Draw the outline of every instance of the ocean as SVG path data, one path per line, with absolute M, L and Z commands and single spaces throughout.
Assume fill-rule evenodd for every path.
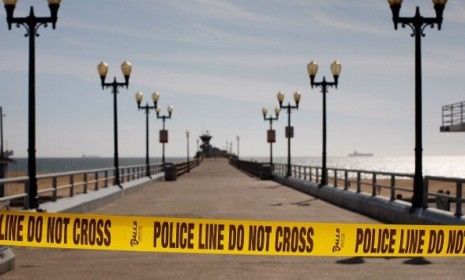
M 385 172 L 408 173 L 414 174 L 414 157 L 375 157 L 327 157 L 327 166 L 334 168 L 364 170 Z M 434 176 L 455 177 L 465 178 L 465 156 L 424 156 L 423 161 L 423 169 L 424 175 Z M 292 159 L 292 163 L 299 165 L 308 165 L 316 167 L 321 166 L 321 157 L 296 157 Z M 275 163 L 287 163 L 287 157 L 278 157 L 273 159 Z M 269 161 L 269 158 L 260 157 L 250 158 L 251 159 L 261 161 Z
M 108 168 L 113 167 L 113 158 L 87 157 L 83 157 L 79 158 L 37 158 L 37 173 L 55 173 L 60 172 L 84 170 Z M 8 165 L 8 172 L 27 172 L 27 164 L 28 166 L 27 158 L 14 158 L 15 162 Z M 132 165 L 145 165 L 145 158 L 120 158 L 119 163 L 120 167 Z M 174 162 L 183 160 L 187 160 L 184 158 L 166 158 L 166 162 Z M 161 158 L 151 158 L 150 161 L 151 164 L 161 163 Z
M 337 168 L 367 170 L 404 173 L 414 173 L 414 157 L 378 157 L 328 157 L 327 166 Z M 113 158 L 99 158 L 39 158 L 37 162 L 38 173 L 50 173 L 79 170 L 109 168 L 113 167 Z M 424 156 L 424 175 L 451 177 L 465 177 L 465 156 Z M 293 164 L 316 166 L 321 166 L 321 157 L 295 157 L 291 160 Z M 27 172 L 27 158 L 16 158 L 14 163 L 9 165 L 8 170 L 15 172 Z M 120 158 L 120 166 L 145 164 L 145 158 Z M 266 157 L 246 157 L 242 159 L 266 162 L 270 159 Z M 275 163 L 287 163 L 287 157 L 277 157 L 273 159 Z M 185 158 L 167 158 L 167 162 L 171 162 L 185 160 Z M 161 162 L 161 158 L 151 158 L 151 164 Z

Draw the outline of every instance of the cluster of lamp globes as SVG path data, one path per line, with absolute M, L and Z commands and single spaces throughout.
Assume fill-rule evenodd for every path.
M 157 114 L 161 113 L 161 109 L 157 104 L 160 97 L 160 93 L 158 91 L 154 91 L 152 95 L 152 100 L 154 105 L 156 109 Z M 143 99 L 143 92 L 140 91 L 135 94 L 135 98 L 138 105 L 139 107 Z M 174 107 L 171 105 L 170 104 L 167 108 L 169 115 L 171 116 L 174 110 Z
M 315 84 L 315 78 L 318 71 L 318 64 L 312 60 L 307 66 L 307 70 L 311 83 L 312 89 Z M 332 73 L 334 80 L 334 84 L 337 88 L 338 79 L 342 69 L 342 65 L 339 61 L 335 60 L 331 65 L 330 69 Z M 301 99 L 301 94 L 299 91 L 295 91 L 293 95 L 294 100 L 297 108 L 298 107 Z M 284 93 L 280 90 L 277 94 L 277 98 L 281 108 L 285 97 Z M 278 106 L 274 110 L 276 118 L 278 117 L 281 110 Z M 268 112 L 267 108 L 262 108 L 262 113 L 265 118 Z
M 443 14 L 445 7 L 446 4 L 448 0 L 432 0 L 436 14 L 436 19 L 438 20 L 437 25 L 438 23 L 438 28 L 440 31 L 443 18 Z M 389 4 L 392 11 L 394 23 L 395 25 L 395 29 L 397 29 L 398 21 L 400 18 L 400 11 L 403 0 L 387 0 Z
M 128 88 L 129 80 L 132 70 L 132 64 L 128 61 L 124 61 L 121 65 L 121 71 L 125 79 L 125 84 Z M 102 83 L 102 88 L 104 84 L 106 77 L 108 73 L 109 66 L 106 62 L 102 61 L 97 67 L 98 72 L 100 76 Z M 157 115 L 161 112 L 161 108 L 157 106 L 158 101 L 160 97 L 160 93 L 156 90 L 152 95 L 152 100 L 156 108 Z M 143 92 L 140 91 L 135 94 L 135 99 L 139 107 L 143 99 Z M 175 108 L 170 104 L 167 108 L 169 115 L 171 116 Z
M 125 80 L 126 87 L 128 87 L 129 81 L 130 76 L 132 71 L 132 64 L 128 61 L 124 61 L 121 65 L 121 70 Z M 105 80 L 108 73 L 109 66 L 106 62 L 102 61 L 97 67 L 98 72 L 101 79 L 102 84 L 102 88 L 104 86 Z
M 8 29 L 11 30 L 13 16 L 15 7 L 16 7 L 17 1 L 18 0 L 3 0 L 4 5 L 6 12 L 7 19 L 8 25 Z M 57 16 L 59 7 L 61 3 L 61 0 L 48 0 L 49 7 L 51 14 L 51 21 L 53 29 L 55 29 L 57 20 Z

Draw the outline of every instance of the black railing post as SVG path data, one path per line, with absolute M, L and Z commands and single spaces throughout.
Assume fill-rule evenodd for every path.
M 455 216 L 460 217 L 462 216 L 462 181 L 457 181 L 456 186 L 456 207 Z
M 338 180 L 337 169 L 333 169 L 334 179 L 334 187 L 338 187 Z
M 377 178 L 376 173 L 372 173 L 372 196 L 376 196 L 377 194 Z
M 88 175 L 89 174 L 85 173 L 83 175 L 84 184 L 83 188 L 83 192 L 86 193 L 88 192 Z
M 74 196 L 74 175 L 71 175 L 69 178 L 70 188 L 69 192 L 69 196 L 72 197 Z
M 348 190 L 349 186 L 348 173 L 348 172 L 346 169 L 344 172 L 344 179 L 345 177 L 344 181 L 345 179 L 344 184 L 344 190 Z
M 95 177 L 94 175 L 95 183 L 94 190 L 98 190 L 99 188 L 99 172 L 97 172 L 99 171 L 95 172 Z
M 395 199 L 395 176 L 393 175 L 391 175 L 390 184 L 390 201 L 394 201 Z
M 53 177 L 52 182 L 52 186 L 53 190 L 52 195 L 52 200 L 55 201 L 57 200 L 57 177 Z

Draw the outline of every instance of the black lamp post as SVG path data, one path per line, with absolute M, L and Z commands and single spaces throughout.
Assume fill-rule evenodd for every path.
M 160 129 L 159 140 L 161 144 L 162 142 L 162 163 L 164 168 L 165 166 L 165 143 L 168 143 L 168 132 L 165 128 L 165 122 L 167 119 L 171 119 L 173 110 L 174 110 L 174 107 L 170 105 L 167 109 L 168 111 L 168 115 L 160 115 L 161 108 L 159 107 L 158 106 L 156 110 L 157 114 L 157 119 L 162 119 L 163 126 L 161 131 Z
M 149 116 L 150 110 L 156 110 L 158 101 L 160 96 L 159 92 L 155 92 L 152 94 L 153 106 L 151 106 L 147 103 L 145 106 L 141 106 L 141 103 L 143 99 L 143 93 L 139 91 L 135 95 L 135 97 L 138 107 L 139 110 L 144 110 L 146 115 L 146 176 L 150 178 L 150 170 L 149 149 Z
M 279 118 L 280 109 L 275 107 L 274 111 L 275 113 L 275 117 L 269 116 L 271 117 L 267 117 L 267 112 L 269 111 L 265 108 L 263 108 L 262 111 L 263 117 L 265 121 L 269 121 L 270 127 L 268 131 L 267 132 L 267 141 L 270 145 L 270 166 L 273 171 L 273 145 L 276 141 L 276 134 L 272 127 L 273 121 L 277 121 Z
M 0 136 L 1 140 L 0 145 L 0 159 L 3 159 L 5 157 L 4 150 L 4 146 L 3 127 L 3 119 L 6 115 L 3 114 L 3 110 L 1 106 L 0 107 Z
M 427 208 L 427 193 L 425 192 L 422 163 L 422 155 L 423 151 L 422 144 L 422 65 L 421 42 L 421 38 L 425 36 L 424 31 L 428 26 L 432 28 L 436 25 L 440 31 L 443 19 L 443 13 L 447 0 L 433 0 L 434 8 L 436 13 L 436 17 L 425 17 L 421 16 L 419 7 L 416 7 L 416 12 L 414 17 L 399 17 L 402 1 L 403 0 L 388 0 L 392 11 L 394 27 L 397 29 L 399 23 L 402 27 L 409 26 L 412 30 L 411 36 L 415 38 L 415 164 L 414 187 L 414 191 L 412 201 L 412 210 L 416 208 Z
M 240 136 L 238 135 L 236 136 L 237 144 L 237 157 L 239 160 L 240 145 Z
M 39 17 L 35 16 L 33 7 L 30 8 L 29 16 L 25 17 L 14 17 L 13 15 L 17 0 L 3 0 L 7 18 L 8 28 L 10 31 L 13 23 L 18 27 L 23 26 L 26 30 L 25 36 L 29 38 L 29 85 L 28 110 L 29 114 L 28 123 L 28 174 L 29 178 L 28 191 L 28 200 L 27 207 L 30 209 L 38 207 L 37 194 L 36 163 L 36 143 L 35 132 L 36 122 L 35 117 L 36 113 L 35 102 L 35 39 L 40 34 L 36 33 L 41 26 L 46 27 L 50 24 L 52 24 L 52 28 L 55 29 L 57 20 L 57 15 L 61 0 L 48 0 L 50 12 L 51 13 L 50 17 Z
M 190 153 L 189 148 L 189 143 L 190 133 L 187 129 L 186 131 L 186 137 L 187 153 L 187 158 L 188 168 L 188 172 L 190 172 L 190 163 L 189 165 L 190 160 L 189 151 Z
M 333 75 L 334 81 L 330 82 L 326 81 L 326 77 L 324 76 L 322 82 L 315 82 L 314 80 L 318 70 L 318 66 L 313 60 L 308 64 L 307 68 L 311 83 L 311 87 L 321 87 L 323 100 L 322 103 L 323 112 L 322 121 L 323 136 L 322 141 L 323 145 L 322 150 L 322 170 L 321 185 L 328 185 L 327 168 L 326 163 L 327 159 L 326 144 L 327 135 L 326 122 L 326 96 L 328 87 L 333 87 L 337 88 L 338 84 L 338 80 L 341 70 L 342 66 L 338 61 L 334 61 L 331 66 L 331 71 Z
M 115 178 L 115 184 L 121 188 L 119 172 L 119 167 L 118 144 L 118 132 L 117 109 L 117 96 L 119 87 L 124 87 L 128 88 L 129 84 L 129 80 L 132 69 L 132 65 L 129 61 L 124 61 L 121 66 L 121 70 L 124 76 L 126 82 L 117 82 L 116 78 L 115 76 L 113 81 L 109 83 L 105 82 L 106 76 L 108 72 L 108 64 L 102 61 L 97 67 L 98 72 L 100 76 L 102 89 L 108 88 L 112 89 L 113 98 L 114 124 L 114 156 Z
M 301 98 L 301 94 L 297 91 L 294 93 L 293 98 L 294 96 L 295 105 L 291 105 L 289 101 L 288 106 L 283 106 L 284 97 L 284 93 L 281 91 L 277 93 L 277 98 L 279 102 L 280 108 L 283 109 L 287 110 L 288 116 L 288 125 L 285 130 L 285 134 L 287 139 L 288 139 L 288 145 L 287 166 L 287 170 L 286 177 L 290 177 L 291 175 L 291 140 L 294 136 L 294 127 L 291 126 L 291 113 L 292 109 L 298 109 L 300 100 Z

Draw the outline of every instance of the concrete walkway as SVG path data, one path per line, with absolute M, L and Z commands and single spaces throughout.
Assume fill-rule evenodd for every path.
M 308 279 L 313 277 L 317 279 L 414 279 L 465 279 L 465 259 L 461 258 L 410 259 L 354 258 L 345 259 L 314 257 L 275 257 L 175 254 L 107 252 L 76 250 L 59 250 L 24 248 L 13 248 L 16 255 L 16 270 L 3 275 L 1 279 L 24 279 L 32 277 L 36 279 L 206 279 Z M 367 223 L 377 223 L 368 218 L 331 205 L 319 200 L 270 181 L 260 181 L 241 172 L 228 165 L 226 159 L 209 159 L 190 173 L 183 176 L 176 182 L 166 182 L 148 183 L 141 190 L 116 201 L 95 212 L 101 213 L 131 215 L 146 215 L 241 219 L 255 219 Z

